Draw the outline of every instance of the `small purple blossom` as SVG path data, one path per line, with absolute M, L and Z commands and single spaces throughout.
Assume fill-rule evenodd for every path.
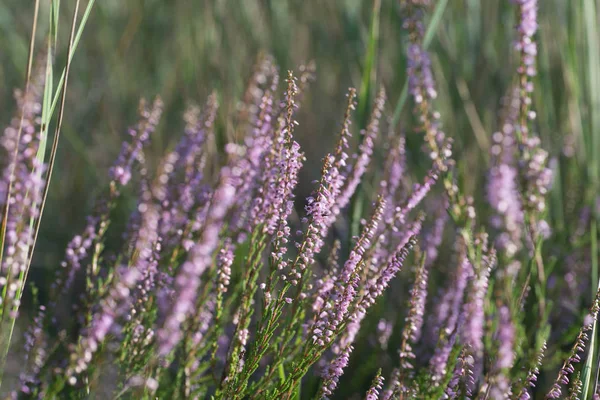
M 501 306 L 498 311 L 498 328 L 496 334 L 496 339 L 499 344 L 496 362 L 494 366 L 495 372 L 489 389 L 491 398 L 505 398 L 507 393 L 510 393 L 510 379 L 507 375 L 507 371 L 513 366 L 515 357 L 514 349 L 516 333 L 509 310 L 507 306 Z
M 378 400 L 380 392 L 383 387 L 384 382 L 384 378 L 380 375 L 382 374 L 380 372 L 374 379 L 369 389 L 366 394 L 365 400 Z
M 369 123 L 366 130 L 360 133 L 364 136 L 362 142 L 359 147 L 359 153 L 356 161 L 349 176 L 345 186 L 340 194 L 333 211 L 335 215 L 338 215 L 342 209 L 346 207 L 359 184 L 370 162 L 373 153 L 374 141 L 379 131 L 379 121 L 382 115 L 386 99 L 384 90 L 382 88 L 375 102 L 375 106 Z
M 332 395 L 337 386 L 340 377 L 348 364 L 351 353 L 354 347 L 348 346 L 333 360 L 328 368 L 326 368 L 322 375 L 323 381 L 321 385 L 320 392 L 325 399 Z

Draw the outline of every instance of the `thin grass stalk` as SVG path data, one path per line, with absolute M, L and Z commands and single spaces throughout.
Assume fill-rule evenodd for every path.
M 596 377 L 594 385 L 594 394 L 595 392 L 597 383 L 598 369 L 594 375 L 593 370 L 597 353 L 596 345 L 597 337 L 597 321 L 595 319 L 591 333 L 590 346 L 584 367 L 582 373 L 582 380 L 583 384 L 582 399 L 586 398 L 589 392 L 592 377 Z M 598 259 L 597 236 L 597 228 L 596 221 L 594 218 L 591 223 L 591 251 L 592 273 L 592 297 L 596 292 L 599 284 L 598 279 Z
M 373 97 L 372 93 L 376 83 L 377 77 L 377 68 L 378 48 L 380 32 L 380 22 L 381 0 L 374 0 L 373 4 L 369 38 L 367 50 L 365 57 L 364 65 L 358 101 L 358 119 L 359 129 L 366 128 L 368 115 L 367 107 Z M 351 229 L 350 231 L 351 237 L 357 236 L 359 233 L 360 220 L 365 198 L 362 188 L 362 183 L 356 190 L 355 197 L 351 204 Z
M 600 157 L 597 155 L 600 150 L 600 112 L 598 111 L 600 108 L 600 52 L 599 48 L 600 44 L 598 36 L 596 5 L 595 0 L 583 0 L 584 23 L 587 49 L 587 68 L 588 78 L 587 85 L 589 97 L 590 129 L 590 141 L 587 145 L 590 150 L 591 162 L 589 165 L 591 167 L 590 176 L 592 179 L 592 185 L 594 192 L 598 189 L 600 169 Z

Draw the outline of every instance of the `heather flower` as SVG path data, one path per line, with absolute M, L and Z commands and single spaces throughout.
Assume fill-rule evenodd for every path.
M 402 335 L 402 343 L 400 351 L 400 365 L 403 373 L 414 368 L 410 360 L 415 358 L 415 354 L 413 353 L 412 346 L 420 339 L 427 294 L 428 271 L 423 262 L 417 270 L 414 283 L 410 295 L 409 311 L 405 322 L 405 326 Z
M 402 228 L 398 228 L 398 227 L 389 223 L 386 229 L 391 230 L 391 234 L 384 235 L 383 239 L 387 241 L 387 248 L 381 248 L 379 254 L 376 255 L 377 259 L 385 259 L 389 265 L 391 258 L 399 251 L 410 241 L 413 236 L 419 236 L 421 232 L 424 215 L 420 214 L 411 224 L 401 224 Z M 391 222 L 397 222 L 396 220 Z
M 488 279 L 492 265 L 488 265 L 482 267 L 476 272 L 472 282 L 470 290 L 468 292 L 468 299 L 464 306 L 464 311 L 466 315 L 466 322 L 463 328 L 462 336 L 466 344 L 470 346 L 477 357 L 481 357 L 483 353 L 483 340 L 485 319 L 484 308 L 484 303 L 488 285 Z
M 371 386 L 367 392 L 365 399 L 366 400 L 377 400 L 379 399 L 379 395 L 382 388 L 383 387 L 384 379 L 381 375 L 381 371 L 379 371 L 375 378 L 374 378 L 372 383 Z
M 440 116 L 438 112 L 434 110 L 432 103 L 437 97 L 437 91 L 431 67 L 431 61 L 429 55 L 423 46 L 425 30 L 423 21 L 425 12 L 421 6 L 429 2 L 415 1 L 404 1 L 402 7 L 404 16 L 403 23 L 403 28 L 409 32 L 409 41 L 406 52 L 407 62 L 408 90 L 414 101 L 416 113 L 421 124 L 421 129 L 425 134 L 425 140 L 430 158 L 435 161 L 441 170 L 446 170 L 446 165 L 442 158 L 446 141 L 446 137 L 440 126 L 439 120 Z
M 93 214 L 87 217 L 86 225 L 81 234 L 74 237 L 67 246 L 64 259 L 61 263 L 61 267 L 53 284 L 54 295 L 50 305 L 53 307 L 60 293 L 69 289 L 72 285 L 76 275 L 82 266 L 82 262 L 88 257 L 91 249 L 96 240 L 104 234 L 108 227 L 109 214 L 122 189 L 129 181 L 134 162 L 139 159 L 144 147 L 148 144 L 150 136 L 155 129 L 163 110 L 163 104 L 160 98 L 156 98 L 151 108 L 147 107 L 145 102 L 141 100 L 139 112 L 140 119 L 136 126 L 128 130 L 132 139 L 123 143 L 121 152 L 110 170 L 111 179 L 108 192 L 105 196 L 97 199 Z
M 448 284 L 440 289 L 440 292 L 434 302 L 434 307 L 433 312 L 429 315 L 427 327 L 429 333 L 424 336 L 425 342 L 430 346 L 436 346 L 433 357 L 436 358 L 438 352 L 444 350 L 439 345 L 438 338 L 443 338 L 455 333 L 459 325 L 460 318 L 463 314 L 465 294 L 466 289 L 473 276 L 473 267 L 467 256 L 468 246 L 463 236 L 456 236 L 455 249 L 456 260 L 452 263 L 455 267 L 449 271 L 449 275 L 446 279 Z M 445 364 L 437 369 L 434 376 L 439 376 L 441 370 L 445 368 Z M 442 354 L 438 357 L 444 357 Z
M 394 388 L 397 389 L 399 388 L 399 384 L 398 379 L 399 372 L 397 368 L 396 368 L 392 371 L 391 375 L 391 379 L 386 389 L 383 393 L 383 400 L 390 400 L 394 397 L 393 396 L 399 394 L 396 392 L 394 392 Z
M 433 226 L 423 233 L 423 237 L 422 242 L 424 246 L 425 262 L 426 266 L 429 267 L 433 265 L 438 257 L 440 247 L 442 243 L 444 231 L 448 220 L 448 215 L 447 210 L 448 206 L 447 199 L 445 198 L 440 202 L 435 202 L 436 210 L 433 212 L 434 218 Z
M 566 400 L 578 400 L 581 393 L 583 387 L 583 383 L 581 380 L 580 376 L 580 372 L 578 372 L 577 375 L 573 381 L 570 389 L 569 390 L 569 395 Z
M 19 378 L 20 393 L 24 395 L 33 395 L 34 387 L 39 384 L 39 373 L 47 357 L 47 339 L 44 330 L 43 322 L 45 317 L 46 310 L 45 306 L 40 306 L 38 312 L 25 336 L 25 346 L 24 344 L 25 358 L 24 362 L 26 366 Z M 16 398 L 16 392 L 12 395 Z
M 150 138 L 150 134 L 154 131 L 162 113 L 163 104 L 161 99 L 157 97 L 154 102 L 151 108 L 147 108 L 144 99 L 140 103 L 140 114 L 142 118 L 136 127 L 129 130 L 129 135 L 133 137 L 132 142 L 124 142 L 122 146 L 121 151 L 115 163 L 109 171 L 110 178 L 122 186 L 126 185 L 132 177 L 132 167 L 134 162 L 137 158 L 138 154 Z
M 329 299 L 324 301 L 333 305 L 327 310 L 321 311 L 314 325 L 312 339 L 318 343 L 329 343 L 332 338 L 326 332 L 337 332 L 338 328 L 347 316 L 350 306 L 354 302 L 357 291 L 356 290 L 358 283 L 358 276 L 357 271 L 363 260 L 365 252 L 370 246 L 385 207 L 384 199 L 380 197 L 377 201 L 373 215 L 356 243 L 347 260 L 342 268 L 335 287 L 329 292 Z M 352 331 L 356 331 L 359 327 L 355 324 L 351 324 Z M 356 315 L 352 320 L 357 321 Z
M 379 122 L 382 115 L 386 100 L 385 91 L 381 89 L 375 102 L 375 106 L 366 130 L 360 133 L 364 136 L 359 148 L 359 153 L 356 161 L 349 176 L 345 186 L 340 194 L 333 212 L 337 216 L 340 211 L 346 207 L 359 184 L 370 162 L 373 152 L 374 141 L 379 131 Z
M 443 380 L 447 372 L 447 368 L 452 350 L 455 345 L 458 334 L 461 327 L 464 322 L 464 313 L 463 316 L 459 318 L 456 328 L 447 335 L 440 336 L 439 342 L 435 349 L 434 353 L 429 362 L 429 369 L 431 373 L 431 380 L 434 385 L 438 386 Z
M 17 114 L 12 119 L 10 124 L 4 131 L 0 139 L 0 204 L 4 216 L 9 194 L 9 188 L 15 184 L 15 180 L 23 177 L 31 168 L 34 161 L 39 138 L 36 132 L 41 114 L 41 101 L 45 80 L 41 71 L 35 75 L 26 91 L 16 90 L 14 96 L 17 108 Z
M 446 335 L 450 334 L 455 330 L 458 325 L 459 318 L 463 304 L 464 293 L 469 281 L 473 274 L 473 268 L 466 255 L 466 249 L 460 249 L 459 259 L 450 284 L 441 297 L 437 302 L 437 306 L 433 318 L 432 324 L 435 328 L 433 337 L 436 337 L 440 330 L 443 328 Z
M 333 392 L 337 386 L 340 377 L 348 364 L 350 355 L 353 349 L 353 346 L 349 346 L 343 350 L 339 356 L 335 358 L 327 369 L 322 373 L 323 381 L 320 388 L 318 397 L 326 399 L 333 394 Z
M 322 170 L 321 180 L 314 196 L 307 198 L 308 203 L 305 208 L 307 216 L 303 218 L 303 223 L 308 223 L 302 243 L 298 244 L 299 248 L 299 252 L 292 265 L 288 280 L 293 285 L 297 285 L 299 280 L 302 276 L 304 271 L 308 266 L 313 264 L 315 255 L 318 253 L 323 245 L 323 239 L 328 227 L 327 224 L 328 217 L 335 200 L 332 195 L 331 180 L 333 173 L 332 174 L 334 157 L 331 155 L 326 155 Z
M 530 388 L 534 387 L 538 376 L 540 372 L 539 367 L 540 369 L 546 348 L 546 343 L 544 342 L 539 350 L 535 355 L 532 363 L 530 368 L 527 373 L 525 380 L 523 382 L 519 382 L 521 387 L 520 391 L 514 391 L 516 394 L 516 399 L 523 400 L 530 400 L 531 398 L 529 391 Z
M 341 273 L 341 278 L 342 282 L 347 282 L 351 275 L 356 269 L 359 264 L 362 260 L 365 253 L 366 249 L 370 248 L 373 238 L 377 230 L 379 222 L 381 221 L 382 215 L 386 205 L 382 197 L 379 197 L 375 205 L 375 209 L 371 218 L 361 234 L 343 267 Z
M 434 167 L 428 174 L 425 178 L 423 184 L 415 184 L 412 191 L 410 196 L 407 200 L 404 206 L 396 210 L 395 219 L 401 223 L 405 222 L 406 215 L 416 207 L 425 197 L 429 192 L 433 186 L 437 181 L 439 177 L 438 173 Z
M 500 345 L 498 349 L 498 358 L 496 362 L 496 367 L 499 369 L 506 369 L 512 367 L 514 360 L 514 349 L 513 349 L 515 338 L 515 330 L 511 318 L 510 311 L 506 306 L 502 306 L 498 311 L 499 315 L 497 339 Z
M 124 314 L 127 310 L 126 306 L 130 292 L 140 278 L 140 272 L 134 268 L 121 268 L 113 286 L 105 298 L 101 301 L 100 309 L 93 317 L 86 335 L 81 338 L 76 352 L 71 355 L 71 362 L 66 371 L 67 376 L 71 385 L 77 384 L 77 376 L 87 369 L 92 359 L 93 355 L 104 341 L 107 335 L 115 328 L 118 318 Z
M 523 196 L 525 204 L 528 210 L 538 213 L 543 213 L 546 209 L 545 198 L 550 188 L 552 181 L 552 171 L 547 166 L 548 156 L 547 152 L 540 147 L 540 140 L 536 137 L 531 137 L 526 140 L 524 144 L 521 162 L 522 175 L 525 180 L 525 192 Z
M 175 297 L 172 301 L 168 314 L 162 328 L 158 332 L 159 351 L 161 355 L 167 355 L 182 338 L 181 324 L 191 312 L 194 306 L 201 277 L 212 261 L 212 255 L 218 244 L 218 235 L 224 222 L 224 217 L 234 201 L 235 188 L 232 184 L 233 177 L 241 172 L 234 167 L 224 167 L 221 172 L 220 181 L 214 192 L 203 230 L 198 241 L 190 251 L 188 259 L 181 267 L 175 279 Z
M 499 344 L 496 361 L 494 366 L 495 372 L 491 382 L 489 390 L 491 399 L 500 399 L 507 398 L 510 393 L 510 380 L 507 374 L 508 370 L 512 367 L 515 359 L 514 350 L 516 332 L 511 318 L 510 311 L 507 306 L 501 306 L 498 311 L 498 328 L 496 334 L 496 339 Z
M 381 192 L 388 205 L 385 215 L 385 219 L 388 220 L 393 212 L 393 206 L 395 203 L 395 199 L 400 188 L 406 167 L 406 158 L 405 139 L 403 135 L 399 135 L 401 136 L 389 138 L 393 143 L 387 154 L 384 169 L 384 177 L 380 183 Z
M 338 355 L 331 363 L 328 370 L 330 381 L 328 385 L 331 392 L 337 386 L 337 382 L 345 367 L 340 365 L 341 357 L 350 357 L 351 348 L 367 310 L 374 302 L 377 297 L 381 294 L 391 279 L 400 269 L 414 242 L 412 238 L 389 262 L 388 271 L 384 271 L 378 280 L 368 282 L 364 290 L 365 295 L 358 303 L 354 311 L 348 318 L 348 323 L 345 334 L 334 348 L 342 348 Z M 342 272 L 342 278 L 330 296 L 336 301 L 324 303 L 330 307 L 325 307 L 320 313 L 312 331 L 312 338 L 320 347 L 331 341 L 331 334 L 337 331 L 339 325 L 345 317 L 352 302 L 357 294 L 358 276 L 353 266 L 355 262 L 351 256 L 345 265 L 344 269 L 353 271 L 349 278 L 343 278 L 347 272 Z M 384 200 L 380 197 L 374 214 L 355 246 L 355 252 L 368 245 L 370 240 L 377 227 L 377 223 L 385 206 Z M 346 282 L 343 286 L 340 282 Z
M 485 297 L 487 292 L 489 275 L 496 262 L 494 250 L 484 257 L 483 263 L 476 271 L 469 290 L 467 290 L 467 300 L 463 307 L 463 311 L 465 314 L 465 324 L 463 325 L 461 334 L 462 340 L 470 349 L 470 353 L 474 361 L 472 370 L 476 380 L 483 368 L 484 343 L 485 312 L 484 308 L 485 304 Z M 473 390 L 472 385 L 468 390 Z
M 272 235 L 276 234 L 277 239 L 276 250 L 276 259 L 281 260 L 286 250 L 286 246 L 290 232 L 287 224 L 287 220 L 293 209 L 293 191 L 297 184 L 298 173 L 302 166 L 304 156 L 298 143 L 293 140 L 293 132 L 296 122 L 293 118 L 294 112 L 297 107 L 295 100 L 298 90 L 294 76 L 289 71 L 287 80 L 288 86 L 286 93 L 286 114 L 280 123 L 281 127 L 275 132 L 272 149 L 266 158 L 264 185 L 254 202 L 253 218 L 256 220 L 265 219 L 264 230 Z
M 493 209 L 498 213 L 495 225 L 499 228 L 507 230 L 500 235 L 497 242 L 500 249 L 504 251 L 507 257 L 513 257 L 520 248 L 521 244 L 521 226 L 523 219 L 520 197 L 518 193 L 517 182 L 518 177 L 517 170 L 512 166 L 505 164 L 499 164 L 501 165 L 491 168 L 488 187 L 488 200 Z
M 400 364 L 397 376 L 394 379 L 394 385 L 393 392 L 397 392 L 404 394 L 408 394 L 408 388 L 405 380 L 414 374 L 414 367 L 411 361 L 417 357 L 413 351 L 413 347 L 420 338 L 427 293 L 428 271 L 423 260 L 416 273 L 415 281 L 411 290 L 410 297 L 409 310 L 405 320 L 405 325 L 402 334 L 402 340 L 399 352 Z
M 34 229 L 31 222 L 39 218 L 40 207 L 44 188 L 44 180 L 42 176 L 45 167 L 36 156 L 40 139 L 38 127 L 41 110 L 40 100 L 44 82 L 43 75 L 39 74 L 25 92 L 15 91 L 15 97 L 19 114 L 11 121 L 11 125 L 5 129 L 0 141 L 1 146 L 6 154 L 6 164 L 1 172 L 0 181 L 0 237 L 3 241 L 0 250 L 0 305 L 10 313 L 10 318 L 15 318 L 20 304 L 20 293 L 24 284 L 19 277 L 26 274 L 28 268 L 31 248 L 34 244 Z M 4 311 L 0 311 L 0 315 L 4 318 Z
M 328 260 L 329 271 L 315 282 L 314 289 L 314 297 L 312 305 L 312 310 L 314 314 L 319 312 L 330 295 L 330 293 L 334 288 L 337 281 L 337 276 L 339 273 L 339 255 L 341 244 L 339 240 L 336 240 L 333 245 Z
M 157 183 L 152 189 L 148 188 L 142 192 L 142 201 L 138 207 L 141 217 L 141 222 L 139 232 L 136 237 L 134 257 L 129 261 L 129 266 L 121 266 L 106 296 L 101 301 L 99 310 L 94 313 L 84 335 L 81 338 L 77 348 L 71 355 L 71 362 L 66 372 L 70 384 L 76 384 L 78 375 L 88 368 L 94 354 L 103 343 L 108 334 L 119 329 L 118 322 L 130 310 L 131 294 L 137 290 L 136 297 L 142 300 L 142 304 L 148 301 L 148 293 L 154 289 L 154 280 L 157 274 L 157 254 L 156 247 L 159 243 L 159 233 L 158 233 L 160 214 L 158 205 L 165 194 L 163 188 L 167 182 L 158 178 Z
M 435 83 L 431 69 L 431 61 L 428 54 L 420 45 L 415 43 L 416 44 L 411 44 L 407 50 L 408 64 L 407 71 L 409 78 L 409 91 L 417 104 L 422 103 L 425 99 L 432 100 L 437 97 L 437 91 L 435 87 Z M 414 24 L 418 24 L 416 20 Z
M 346 151 L 349 146 L 348 139 L 351 135 L 350 128 L 351 122 L 351 113 L 355 110 L 356 106 L 355 100 L 356 96 L 356 89 L 350 88 L 347 95 L 347 105 L 338 142 L 334 154 L 335 161 L 333 162 L 332 175 L 332 180 L 331 185 L 334 198 L 339 199 L 342 188 L 345 183 L 348 176 L 347 160 L 349 156 Z M 329 224 L 333 223 L 335 215 L 330 218 Z
M 252 211 L 260 213 L 261 209 L 264 205 L 256 204 L 257 198 L 262 200 L 262 196 L 254 196 L 255 192 L 262 189 L 264 197 L 270 197 L 268 191 L 272 189 L 267 186 L 265 191 L 263 179 L 267 185 L 274 185 L 268 179 L 273 177 L 264 176 L 261 171 L 268 171 L 273 173 L 273 168 L 269 168 L 269 150 L 273 148 L 273 133 L 272 116 L 273 100 L 271 91 L 267 91 L 264 96 L 259 107 L 260 112 L 250 135 L 245 136 L 245 144 L 241 149 L 243 154 L 238 162 L 238 167 L 246 172 L 235 184 L 236 189 L 236 209 L 233 214 L 231 223 L 234 230 L 241 229 L 245 232 L 250 232 L 263 221 L 264 217 L 252 215 Z M 279 77 L 275 75 L 274 80 L 276 85 Z
M 598 305 L 598 293 L 592 306 L 591 313 L 584 320 L 584 324 L 579 333 L 568 357 L 564 362 L 550 390 L 546 395 L 545 399 L 556 399 L 561 397 L 562 393 L 561 385 L 565 385 L 569 384 L 569 374 L 574 373 L 574 364 L 578 363 L 582 360 L 580 354 L 585 351 L 586 344 L 589 339 L 589 333 L 592 329 L 593 325 L 596 320 L 599 306 Z
M 348 139 L 351 135 L 350 129 L 351 121 L 351 113 L 355 108 L 356 89 L 350 88 L 347 95 L 347 105 L 338 142 L 335 149 L 334 153 L 326 156 L 321 176 L 322 176 L 316 196 L 307 198 L 308 205 L 305 207 L 307 215 L 302 222 L 311 221 L 305 235 L 305 240 L 301 245 L 301 249 L 307 245 L 311 249 L 307 254 L 306 258 L 312 262 L 314 255 L 320 252 L 323 243 L 323 239 L 331 226 L 335 221 L 339 206 L 338 202 L 340 194 L 348 176 L 347 163 L 348 155 L 345 150 L 349 147 Z M 314 240 L 314 244 L 306 242 L 307 235 L 313 236 L 308 241 Z M 301 263 L 300 270 L 306 268 L 307 263 Z M 293 265 L 297 264 L 298 257 Z M 317 214 L 322 214 L 314 219 Z
M 204 339 L 205 340 L 210 328 L 214 325 L 216 308 L 217 304 L 215 296 L 211 295 L 201 308 L 196 312 L 191 320 L 191 334 L 187 344 L 186 352 L 188 353 L 188 359 L 191 363 L 190 372 L 196 372 L 200 367 L 201 361 L 197 353 L 201 346 L 205 345 Z
M 537 0 L 512 0 L 518 5 L 519 19 L 517 29 L 518 36 L 514 44 L 515 50 L 519 52 L 520 60 L 520 64 L 517 71 L 519 75 L 520 93 L 520 102 L 521 114 L 518 128 L 521 135 L 526 139 L 529 132 L 526 121 L 534 115 L 529 112 L 529 108 L 532 102 L 531 95 L 533 91 L 533 78 L 537 72 L 536 65 L 537 45 L 533 37 L 538 29 L 537 16 Z
M 412 235 L 405 245 L 392 256 L 387 264 L 383 266 L 381 271 L 376 278 L 373 278 L 368 281 L 364 290 L 365 293 L 358 306 L 359 309 L 366 309 L 375 303 L 375 301 L 387 287 L 392 278 L 400 271 L 411 249 L 416 243 L 415 235 Z
M 223 293 L 227 292 L 230 281 L 231 275 L 231 266 L 233 262 L 234 258 L 233 250 L 234 248 L 230 242 L 226 242 L 223 247 L 219 252 L 217 257 L 217 261 L 218 281 L 217 290 L 219 293 Z
M 305 206 L 306 216 L 302 219 L 302 223 L 308 223 L 302 243 L 296 243 L 300 250 L 298 255 L 292 265 L 292 270 L 289 277 L 289 282 L 295 286 L 308 266 L 313 264 L 315 255 L 319 253 L 324 243 L 323 240 L 335 219 L 334 209 L 347 175 L 345 171 L 348 156 L 345 150 L 348 146 L 348 139 L 350 135 L 351 113 L 355 108 L 354 100 L 356 96 L 356 89 L 350 88 L 347 96 L 348 101 L 338 142 L 334 153 L 325 156 L 319 184 L 315 194 L 307 199 L 308 204 Z
M 465 348 L 460 354 L 449 382 L 445 390 L 443 398 L 445 399 L 468 398 L 472 395 L 471 388 L 474 386 L 475 382 L 473 374 L 474 364 L 474 360 L 470 353 L 469 349 Z
M 382 319 L 378 322 L 377 327 L 378 341 L 382 349 L 386 350 L 389 342 L 390 337 L 392 333 L 393 327 L 393 323 L 389 322 L 384 319 Z
M 206 148 L 214 135 L 214 123 L 219 104 L 214 93 L 209 96 L 202 115 L 198 109 L 193 106 L 188 109 L 184 115 L 185 125 L 184 134 L 177 144 L 175 151 L 168 155 L 165 160 L 169 165 L 165 167 L 169 183 L 166 190 L 168 194 L 162 203 L 161 228 L 161 234 L 166 240 L 169 247 L 174 245 L 170 242 L 181 238 L 176 234 L 184 229 L 188 221 L 189 213 L 205 204 L 208 199 L 203 193 L 206 186 L 204 179 L 204 167 L 206 163 Z M 169 236 L 175 234 L 173 238 Z
M 269 86 L 269 79 L 273 79 L 278 72 L 277 66 L 274 63 L 273 57 L 267 54 L 260 54 L 254 65 L 253 72 L 246 87 L 242 100 L 239 105 L 239 117 L 241 121 L 246 122 L 253 127 L 257 118 L 258 111 L 257 107 Z
M 524 221 L 522 198 L 519 192 L 520 188 L 519 183 L 520 177 L 517 163 L 515 159 L 516 153 L 516 147 L 515 132 L 519 114 L 519 93 L 518 89 L 514 89 L 503 99 L 504 105 L 504 115 L 501 129 L 492 135 L 491 157 L 493 164 L 489 172 L 487 186 L 487 198 L 494 211 L 491 222 L 494 227 L 499 230 L 500 234 L 496 240 L 496 244 L 501 253 L 510 259 L 522 248 L 522 225 Z M 512 263 L 519 263 L 515 259 Z M 514 268 L 515 272 L 519 268 Z

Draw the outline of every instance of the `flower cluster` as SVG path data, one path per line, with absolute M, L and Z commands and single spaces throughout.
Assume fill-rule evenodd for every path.
M 38 218 L 45 184 L 43 176 L 45 166 L 37 156 L 40 140 L 41 99 L 44 85 L 44 74 L 38 73 L 25 92 L 15 91 L 15 98 L 19 112 L 13 119 L 0 138 L 3 171 L 0 176 L 0 302 L 1 307 L 0 320 L 4 321 L 7 311 L 14 320 L 20 304 L 23 287 L 22 277 L 27 275 L 30 261 L 30 254 L 35 238 L 34 221 Z
M 147 151 L 155 131 L 162 130 L 163 101 L 140 102 L 138 121 L 130 129 L 83 229 L 70 240 L 47 291 L 31 290 L 36 310 L 21 349 L 25 356 L 12 398 L 158 398 L 234 400 L 249 399 L 343 398 L 390 399 L 529 399 L 545 392 L 548 399 L 591 395 L 590 378 L 597 367 L 587 346 L 596 335 L 600 295 L 581 294 L 588 272 L 596 273 L 597 226 L 591 203 L 581 211 L 570 197 L 567 212 L 581 217 L 574 229 L 561 229 L 560 238 L 550 237 L 552 160 L 536 133 L 533 96 L 536 61 L 537 1 L 512 0 L 518 15 L 515 46 L 519 63 L 492 139 L 486 185 L 479 185 L 463 158 L 463 148 L 442 130 L 438 101 L 437 68 L 425 42 L 430 0 L 401 0 L 402 29 L 406 30 L 406 78 L 412 117 L 404 120 L 417 134 L 398 134 L 387 116 L 386 93 L 382 88 L 369 104 L 370 95 L 349 88 L 338 133 L 334 147 L 327 152 L 311 195 L 301 199 L 303 170 L 319 160 L 314 154 L 305 154 L 298 138 L 303 130 L 301 109 L 315 72 L 312 62 L 282 77 L 272 57 L 260 56 L 235 115 L 223 122 L 215 91 L 201 107 L 190 105 L 183 114 L 182 132 L 161 159 Z M 18 112 L 0 138 L 0 345 L 0 369 L 4 369 L 28 273 L 49 181 L 44 160 L 43 94 L 47 88 L 40 74 L 16 97 Z M 563 366 L 554 363 L 566 339 L 572 340 L 573 322 L 584 321 Z M 114 224 L 118 212 L 129 209 L 129 217 Z M 580 307 L 592 303 L 589 314 L 581 318 Z

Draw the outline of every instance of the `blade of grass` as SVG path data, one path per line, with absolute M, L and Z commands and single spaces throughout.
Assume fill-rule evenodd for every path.
M 594 321 L 591 337 L 589 350 L 585 364 L 583 368 L 582 380 L 583 384 L 582 399 L 586 399 L 591 385 L 591 379 L 594 374 L 592 370 L 594 365 L 594 361 L 596 357 L 597 321 Z M 592 272 L 592 300 L 594 297 L 599 283 L 598 280 L 598 258 L 597 235 L 597 222 L 595 218 L 591 221 L 591 250 Z M 597 378 L 594 385 L 594 387 L 597 383 Z
M 597 325 L 597 321 L 594 321 L 593 326 L 591 334 L 590 332 L 591 337 L 588 354 L 586 360 L 585 364 L 582 371 L 582 378 L 583 386 L 582 395 L 581 399 L 584 400 L 592 397 L 588 395 L 591 385 L 591 380 L 593 375 L 592 370 L 593 369 L 596 351 Z
M 57 44 L 58 36 L 59 16 L 60 4 L 60 0 L 53 0 L 52 3 L 53 9 L 53 13 L 51 13 L 51 16 L 53 20 L 53 24 L 51 25 L 51 29 L 53 29 L 50 34 L 54 37 L 54 48 L 56 48 Z
M 96 0 L 89 0 L 86 8 L 84 12 L 76 34 L 72 43 L 72 51 L 69 51 L 67 63 L 67 66 L 69 66 L 72 59 L 77 48 L 82 35 L 84 29 Z M 58 89 L 62 87 L 64 83 L 67 72 L 66 67 L 63 70 L 57 86 L 57 91 L 54 96 L 50 110 L 50 116 L 52 116 L 59 100 L 61 93 Z M 77 2 L 79 5 L 79 0 Z
M 368 105 L 373 97 L 373 91 L 375 80 L 375 75 L 374 70 L 376 67 L 378 43 L 379 39 L 379 28 L 381 1 L 379 0 L 374 0 L 373 5 L 372 15 L 369 38 L 360 88 L 358 101 L 359 121 L 360 127 L 363 128 L 366 124 L 368 110 L 367 112 Z
M 376 79 L 376 71 L 377 53 L 379 38 L 379 33 L 381 0 L 374 0 L 372 14 L 369 38 L 367 52 L 365 56 L 364 67 L 359 94 L 358 107 L 359 112 L 358 117 L 359 127 L 362 129 L 366 127 L 368 116 L 368 105 L 373 97 L 372 94 Z M 356 194 L 351 204 L 351 225 L 350 227 L 351 237 L 357 236 L 360 226 L 360 216 L 362 212 L 364 200 L 364 195 L 361 184 L 356 190 Z
M 600 172 L 600 157 L 598 157 L 598 151 L 600 151 L 600 114 L 598 111 L 600 108 L 600 57 L 598 33 L 595 0 L 584 0 L 583 9 L 586 41 L 587 47 L 587 66 L 588 80 L 587 85 L 589 98 L 590 122 L 590 143 L 587 145 L 590 146 L 592 159 L 590 165 L 592 170 L 590 173 L 594 192 L 598 189 L 598 180 Z
M 423 42 L 424 49 L 428 48 L 434 36 L 441 21 L 443 14 L 448 3 L 448 0 L 439 0 L 437 3 L 430 22 L 428 25 Z M 399 97 L 392 119 L 392 126 L 395 126 L 399 122 L 400 115 L 408 97 L 408 81 L 406 81 Z

